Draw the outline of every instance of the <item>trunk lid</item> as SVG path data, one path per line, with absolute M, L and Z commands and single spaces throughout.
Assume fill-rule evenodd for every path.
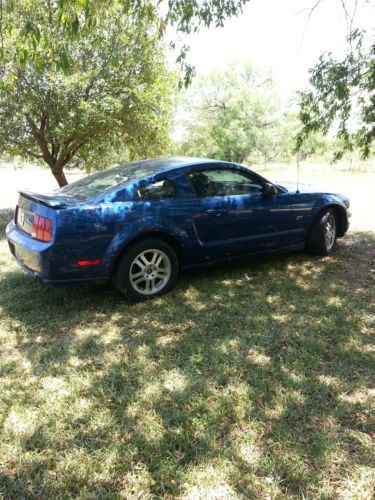
M 20 191 L 20 198 L 26 199 L 32 201 L 36 201 L 44 205 L 48 206 L 52 208 L 65 208 L 69 206 L 74 205 L 82 201 L 68 195 L 61 195 L 53 193 L 48 193 L 42 194 L 26 191 Z

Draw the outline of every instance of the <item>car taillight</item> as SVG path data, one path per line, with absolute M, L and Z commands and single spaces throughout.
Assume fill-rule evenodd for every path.
M 35 214 L 32 227 L 32 237 L 33 237 L 39 240 L 47 242 L 51 240 L 52 234 L 52 221 L 49 219 Z

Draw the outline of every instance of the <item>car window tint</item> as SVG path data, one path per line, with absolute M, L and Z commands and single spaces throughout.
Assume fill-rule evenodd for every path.
M 83 200 L 97 196 L 118 188 L 132 181 L 141 179 L 141 178 L 151 174 L 150 168 L 142 167 L 142 163 L 133 163 L 120 166 L 101 172 L 89 176 L 81 179 L 58 190 L 58 194 L 68 195 Z
M 189 178 L 192 184 L 194 189 L 199 197 L 231 196 L 236 195 L 259 194 L 263 188 L 261 182 L 250 174 L 245 174 L 245 173 L 228 169 L 208 169 L 208 170 L 193 172 L 189 174 Z
M 140 198 L 144 200 L 155 200 L 160 199 L 173 198 L 177 196 L 175 187 L 170 181 L 166 180 L 160 180 L 162 181 L 155 182 L 142 187 L 138 189 L 138 193 Z

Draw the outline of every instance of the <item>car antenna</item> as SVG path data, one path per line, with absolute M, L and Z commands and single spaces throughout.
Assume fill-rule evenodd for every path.
M 300 162 L 300 155 L 298 150 L 297 155 L 297 180 L 296 193 L 298 194 L 300 193 L 299 188 L 299 180 Z

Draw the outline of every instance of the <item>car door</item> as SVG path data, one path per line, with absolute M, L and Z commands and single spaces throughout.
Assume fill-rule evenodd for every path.
M 247 254 L 280 248 L 287 246 L 292 233 L 290 214 L 290 206 L 287 195 L 281 192 L 270 196 L 264 196 L 264 183 L 259 177 L 240 169 L 224 167 L 212 167 L 191 171 L 188 176 L 200 202 L 201 213 L 194 220 L 196 231 L 202 244 L 210 248 L 212 252 L 220 255 Z

